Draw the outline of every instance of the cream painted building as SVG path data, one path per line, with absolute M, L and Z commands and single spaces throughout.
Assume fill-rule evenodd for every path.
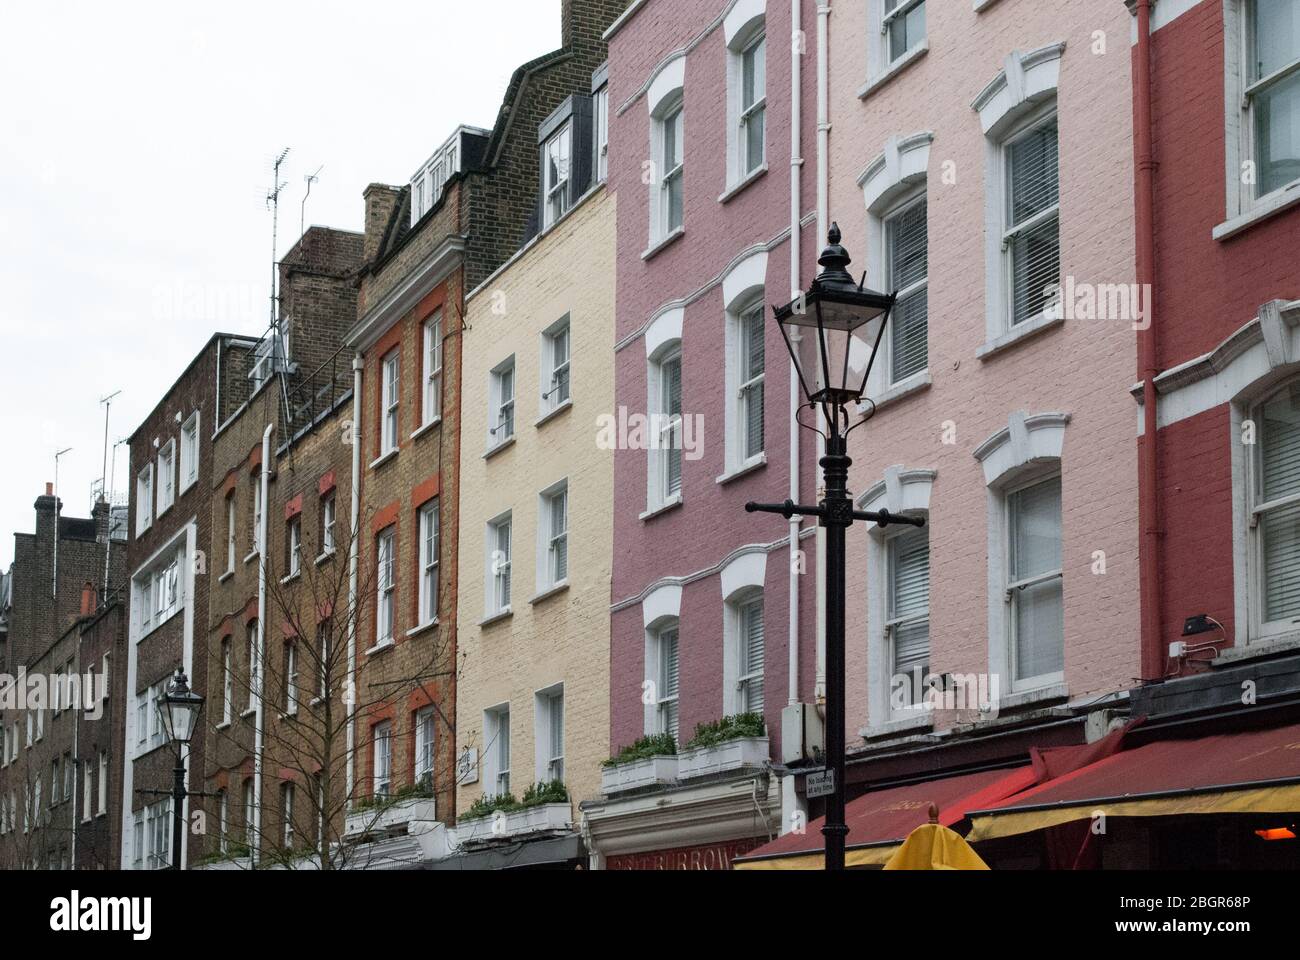
M 479 797 L 507 792 L 522 800 L 531 784 L 562 778 L 569 792 L 568 830 L 578 822 L 578 801 L 600 794 L 600 762 L 609 756 L 609 614 L 614 451 L 598 447 L 598 418 L 613 411 L 615 200 L 599 184 L 470 295 L 465 319 L 458 604 L 460 667 L 457 699 L 458 813 L 464 822 L 460 842 L 484 836 L 464 815 Z M 558 826 L 564 811 L 551 809 L 547 826 Z

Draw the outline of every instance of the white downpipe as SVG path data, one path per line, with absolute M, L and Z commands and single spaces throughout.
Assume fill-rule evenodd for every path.
M 817 150 L 817 241 L 822 243 L 827 235 L 829 226 L 828 201 L 829 134 L 830 130 L 828 100 L 829 92 L 828 41 L 829 18 L 831 13 L 830 0 L 820 0 L 818 7 L 817 42 L 818 46 L 817 84 Z M 825 617 L 825 571 L 826 547 L 825 530 L 819 525 L 816 532 L 816 562 L 817 650 L 816 693 L 819 698 L 825 696 L 825 656 L 826 652 Z M 825 441 L 819 434 L 816 441 L 818 463 L 825 454 Z
M 797 298 L 802 291 L 801 270 L 801 171 L 803 163 L 801 127 L 802 65 L 806 45 L 801 36 L 801 0 L 791 0 L 792 31 L 790 200 L 791 204 L 790 277 L 791 299 Z M 799 646 L 800 518 L 792 518 L 789 523 L 790 553 L 789 586 L 788 687 L 788 702 L 792 705 L 799 703 Z M 797 503 L 800 496 L 800 442 L 798 412 L 801 399 L 798 372 L 792 360 L 790 367 L 790 499 Z
M 264 708 L 266 612 L 267 608 L 267 579 L 269 504 L 270 445 L 274 424 L 268 424 L 262 437 L 260 481 L 261 513 L 258 535 L 259 562 L 258 599 L 258 621 L 255 656 L 258 666 L 253 692 L 255 697 L 254 794 L 255 829 L 250 839 L 250 857 L 254 865 L 258 863 L 262 822 L 262 781 L 265 713 Z
M 347 703 L 346 746 L 348 761 L 346 767 L 346 795 L 350 807 L 355 783 L 355 745 L 356 741 L 355 718 L 356 689 L 355 676 L 360 535 L 360 504 L 361 444 L 360 428 L 362 409 L 362 375 L 364 362 L 359 353 L 353 360 L 354 383 L 353 390 L 352 458 L 351 469 L 351 517 L 350 522 L 352 543 L 349 562 L 349 592 L 347 642 L 348 677 L 346 690 L 351 695 L 351 703 Z
M 802 70 L 808 46 L 802 34 L 802 0 L 791 0 L 791 40 L 792 60 L 791 83 L 791 155 L 790 178 L 791 228 L 790 243 L 790 287 L 792 299 L 800 296 L 803 287 L 801 276 L 802 166 Z M 788 704 L 799 704 L 800 622 L 799 588 L 805 565 L 800 562 L 801 544 L 800 537 L 801 519 L 791 518 L 789 527 Z M 789 373 L 790 436 L 789 445 L 790 471 L 790 499 L 796 503 L 800 498 L 800 429 L 798 415 L 801 399 L 801 388 L 797 369 L 792 360 Z M 806 823 L 806 803 L 801 802 L 793 775 L 781 777 L 782 793 L 782 834 L 789 832 L 798 823 Z

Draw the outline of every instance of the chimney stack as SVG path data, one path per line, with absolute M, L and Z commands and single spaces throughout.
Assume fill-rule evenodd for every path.
M 387 228 L 401 195 L 402 188 L 372 182 L 364 191 L 365 213 L 363 260 L 369 264 L 377 255 Z

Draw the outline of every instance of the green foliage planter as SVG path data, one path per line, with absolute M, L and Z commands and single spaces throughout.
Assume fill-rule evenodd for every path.
M 683 781 L 695 778 L 754 768 L 761 768 L 770 761 L 770 745 L 762 716 L 754 712 L 721 718 L 716 722 L 698 725 L 694 736 L 679 756 L 678 778 Z
M 677 748 L 675 739 L 670 733 L 643 736 L 603 763 L 602 776 L 602 792 L 607 795 L 675 781 L 677 777 Z
M 568 791 L 561 780 L 535 783 L 525 791 L 522 802 L 509 793 L 491 797 L 479 797 L 460 819 L 457 830 L 460 843 L 519 836 L 536 832 L 566 829 L 571 826 L 572 814 Z

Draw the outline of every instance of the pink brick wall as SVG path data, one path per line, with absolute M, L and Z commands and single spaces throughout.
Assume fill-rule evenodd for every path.
M 1127 321 L 1074 321 L 983 362 L 975 354 L 985 340 L 984 137 L 972 101 L 1002 68 L 1007 54 L 1065 41 L 1059 86 L 1062 272 L 1091 283 L 1135 282 L 1131 130 L 1130 17 L 1122 3 L 999 2 L 978 15 L 967 2 L 927 3 L 929 54 L 863 101 L 855 93 L 866 78 L 866 3 L 835 3 L 831 27 L 831 215 L 840 222 L 858 270 L 865 269 L 867 222 L 858 175 L 891 136 L 933 131 L 929 173 L 929 243 L 930 389 L 883 411 L 851 439 L 851 490 L 860 495 L 892 464 L 938 470 L 932 497 L 932 668 L 937 672 L 984 672 L 988 661 L 986 489 L 982 469 L 971 453 L 1016 411 L 1070 413 L 1063 454 L 1066 676 L 1071 698 L 1091 697 L 1130 686 L 1138 673 L 1138 616 L 1136 408 L 1128 392 L 1136 365 L 1136 335 Z M 866 594 L 864 576 L 867 533 L 857 528 L 849 539 L 849 741 L 866 720 Z M 1093 552 L 1106 552 L 1107 575 L 1092 574 Z M 956 184 L 946 185 L 940 180 L 946 160 L 956 164 Z M 943 423 L 956 424 L 956 445 L 941 443 Z M 1106 53 L 1094 53 L 1094 31 L 1105 32 Z

